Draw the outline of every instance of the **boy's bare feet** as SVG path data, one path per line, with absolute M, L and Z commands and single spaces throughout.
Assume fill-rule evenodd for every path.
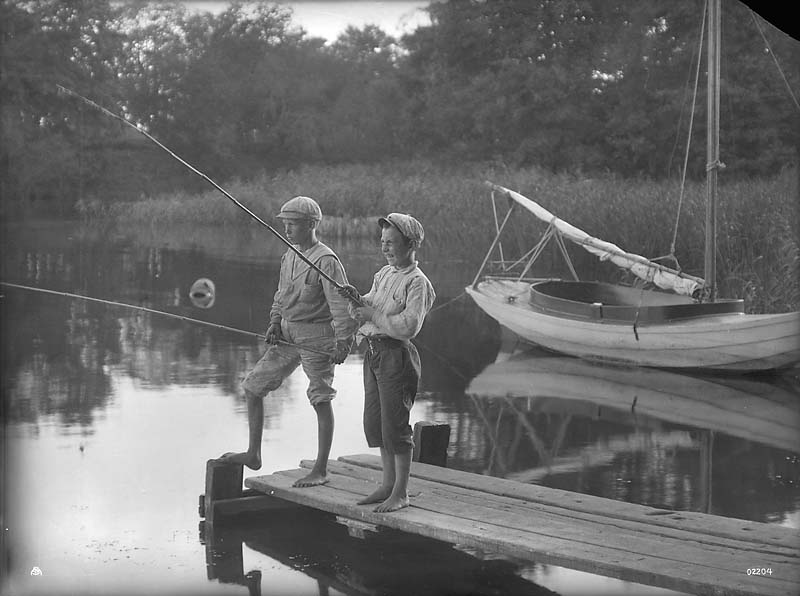
M 262 465 L 260 454 L 251 454 L 248 452 L 239 453 L 231 452 L 227 452 L 218 458 L 217 461 L 226 464 L 239 465 L 243 465 L 253 470 L 259 470 Z
M 381 486 L 371 494 L 356 502 L 360 505 L 376 503 L 380 503 L 386 500 L 390 496 L 392 491 L 392 487 L 388 487 L 388 488 Z
M 307 487 L 323 485 L 327 483 L 328 481 L 326 474 L 322 474 L 313 471 L 301 479 L 294 482 L 292 486 L 295 487 Z
M 409 500 L 408 496 L 401 496 L 399 497 L 391 496 L 373 510 L 376 512 L 391 512 L 399 510 L 409 506 Z

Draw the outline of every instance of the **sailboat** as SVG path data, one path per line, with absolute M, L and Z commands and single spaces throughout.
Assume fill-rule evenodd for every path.
M 795 366 L 800 362 L 800 312 L 773 314 L 745 314 L 743 299 L 717 299 L 715 281 L 717 174 L 719 162 L 719 54 L 720 0 L 708 0 L 708 101 L 706 238 L 704 279 L 660 264 L 585 233 L 518 192 L 490 182 L 493 206 L 496 192 L 508 199 L 510 205 L 501 224 L 496 220 L 497 233 L 472 284 L 465 289 L 478 306 L 498 322 L 527 341 L 556 352 L 587 359 L 669 369 L 695 369 L 741 373 L 778 370 Z M 521 207 L 549 225 L 543 236 L 526 254 L 497 276 L 484 274 L 495 250 L 500 246 L 500 239 L 514 211 Z M 628 271 L 659 289 L 636 288 L 593 281 L 580 281 L 569 261 L 564 238 Z M 568 261 L 574 280 L 525 278 L 544 247 L 553 240 Z

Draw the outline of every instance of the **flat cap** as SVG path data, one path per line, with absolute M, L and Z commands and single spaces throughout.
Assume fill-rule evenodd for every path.
M 280 212 L 277 216 L 278 218 L 299 219 L 309 219 L 319 221 L 322 219 L 322 212 L 320 207 L 314 199 L 304 196 L 296 196 L 285 203 L 281 208 Z
M 413 240 L 417 242 L 417 246 L 421 244 L 424 238 L 424 229 L 420 222 L 412 216 L 408 214 L 395 213 L 391 213 L 386 216 L 378 219 L 378 223 L 381 228 L 388 226 L 393 226 L 405 237 L 409 240 Z

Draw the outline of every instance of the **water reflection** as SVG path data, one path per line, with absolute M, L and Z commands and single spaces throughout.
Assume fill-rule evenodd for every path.
M 339 558 L 333 545 L 344 529 L 331 521 L 321 522 L 328 550 L 316 547 L 314 524 L 290 537 L 291 523 L 281 530 L 258 526 L 255 537 L 242 535 L 244 584 L 207 582 L 204 545 L 197 540 L 197 497 L 203 486 L 204 461 L 246 442 L 246 409 L 237 384 L 264 351 L 263 343 L 251 337 L 126 308 L 3 288 L 0 303 L 3 408 L 8 440 L 9 534 L 16 564 L 9 576 L 28 583 L 30 565 L 42 568 L 41 591 L 104 594 L 115 588 L 121 576 L 129 579 L 130 593 L 244 593 L 248 571 L 261 571 L 264 582 L 309 586 L 317 594 L 319 584 L 302 570 L 345 581 L 353 594 L 360 589 L 393 591 L 374 574 L 389 552 L 349 542 Z M 503 359 L 500 328 L 461 294 L 475 269 L 449 260 L 449 255 L 424 254 L 425 270 L 437 288 L 438 302 L 417 340 L 423 363 L 422 392 L 412 414 L 418 418 L 451 425 L 448 466 L 661 507 L 702 510 L 734 517 L 798 525 L 798 386 L 759 381 L 744 387 L 702 380 L 601 373 L 579 361 L 535 358 Z M 2 280 L 123 302 L 255 332 L 264 330 L 283 248 L 262 233 L 222 230 L 117 230 L 61 224 L 29 225 L 2 233 Z M 442 576 L 450 563 L 464 571 L 463 593 L 504 593 L 498 585 L 538 594 L 543 586 L 565 594 L 574 582 L 555 568 L 522 568 L 510 562 L 468 561 L 451 547 L 400 540 L 399 573 L 407 579 L 440 558 Z M 303 378 L 292 378 L 265 403 L 265 473 L 295 465 L 315 449 L 314 414 L 307 404 Z M 360 348 L 337 371 L 336 429 L 333 457 L 367 451 L 361 428 Z M 333 243 L 356 286 L 366 291 L 380 260 L 372 244 Z M 215 282 L 215 301 L 208 309 L 193 306 L 189 288 L 201 277 Z M 416 588 L 420 594 L 440 580 L 428 575 Z M 253 566 L 247 564 L 253 553 L 262 553 Z
M 800 438 L 800 393 L 795 377 L 766 380 L 687 375 L 655 370 L 612 367 L 532 351 L 493 363 L 472 380 L 467 392 L 484 427 L 485 472 L 517 480 L 671 509 L 694 510 L 761 521 L 783 521 L 785 512 L 796 510 L 798 501 Z
M 6 288 L 2 305 L 6 331 L 3 335 L 4 382 L 15 399 L 9 411 L 10 420 L 32 420 L 37 413 L 56 410 L 90 424 L 92 409 L 102 409 L 109 394 L 108 367 L 114 367 L 150 386 L 218 384 L 235 394 L 241 375 L 253 365 L 264 349 L 256 339 L 189 324 L 146 312 Z M 267 312 L 277 281 L 280 248 L 266 242 L 266 260 L 258 263 L 210 256 L 194 247 L 182 250 L 138 245 L 101 236 L 90 241 L 74 242 L 72 233 L 63 233 L 63 247 L 30 251 L 20 237 L 6 245 L 2 280 L 111 300 L 259 333 L 266 329 Z M 497 346 L 495 324 L 464 300 L 456 300 L 450 307 L 432 313 L 417 341 L 423 361 L 422 391 L 461 391 L 471 376 L 493 359 Z M 214 305 L 198 308 L 192 304 L 189 289 L 202 276 L 215 281 Z M 372 269 L 353 267 L 351 277 L 360 288 L 369 288 Z M 443 303 L 457 297 L 442 287 Z M 56 238 L 49 226 L 43 229 L 41 237 Z M 451 285 L 450 292 L 460 291 L 460 285 Z M 40 236 L 27 234 L 28 243 Z M 343 257 L 348 263 L 359 258 Z M 363 258 L 364 248 L 356 253 Z
M 535 596 L 550 596 L 556 593 L 523 577 L 536 575 L 538 565 L 484 556 L 480 553 L 463 551 L 447 543 L 387 529 L 355 536 L 333 515 L 302 507 L 285 505 L 280 509 L 238 522 L 227 523 L 221 528 L 201 525 L 200 533 L 206 546 L 207 573 L 210 580 L 245 586 L 251 595 L 259 594 L 262 580 L 261 571 L 245 566 L 243 549 L 262 554 L 310 577 L 318 583 L 318 594 L 326 595 L 333 592 L 356 596 L 402 594 L 439 596 L 443 594 L 469 594 Z M 268 582 L 269 593 L 289 593 L 292 587 Z

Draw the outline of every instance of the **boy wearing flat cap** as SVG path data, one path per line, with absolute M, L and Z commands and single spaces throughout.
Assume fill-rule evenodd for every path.
M 410 340 L 417 335 L 435 299 L 435 290 L 416 262 L 416 251 L 425 237 L 423 227 L 414 217 L 404 214 L 392 213 L 378 220 L 381 231 L 381 250 L 388 264 L 375 274 L 371 290 L 362 297 L 352 285 L 338 291 L 364 306 L 350 305 L 351 314 L 360 324 L 356 341 L 367 341 L 363 372 L 365 392 L 364 429 L 369 447 L 380 447 L 382 466 L 382 483 L 373 493 L 357 502 L 361 504 L 379 503 L 374 511 L 385 512 L 399 510 L 409 505 L 408 484 L 413 446 L 413 435 L 409 420 L 420 378 L 420 360 L 418 352 Z
M 270 311 L 266 341 L 271 345 L 242 382 L 248 410 L 249 442 L 247 451 L 242 453 L 226 453 L 218 460 L 233 464 L 242 464 L 254 470 L 261 468 L 261 444 L 263 429 L 263 396 L 276 389 L 300 364 L 309 380 L 307 395 L 318 416 L 318 452 L 316 462 L 310 473 L 293 484 L 300 487 L 319 485 L 327 482 L 327 463 L 332 443 L 334 423 L 331 401 L 337 393 L 332 386 L 335 365 L 343 362 L 350 350 L 356 326 L 349 313 L 348 301 L 341 296 L 335 286 L 296 254 L 294 250 L 289 249 L 282 255 L 279 282 Z M 283 221 L 286 238 L 316 267 L 342 286 L 347 283 L 346 274 L 336 254 L 316 238 L 316 228 L 322 217 L 320 206 L 312 198 L 297 196 L 285 203 L 277 217 Z

